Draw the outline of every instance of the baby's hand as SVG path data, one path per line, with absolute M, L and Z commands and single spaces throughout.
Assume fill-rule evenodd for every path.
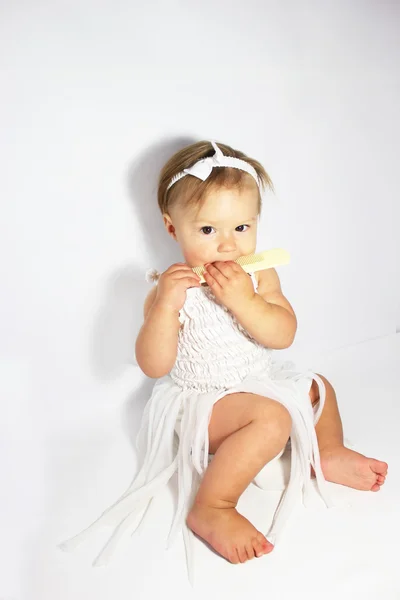
M 234 313 L 241 309 L 255 297 L 255 291 L 251 278 L 243 269 L 240 265 L 233 261 L 216 261 L 216 262 L 205 265 L 206 271 L 204 275 L 205 280 L 212 290 L 216 298 L 230 310 Z
M 185 263 L 175 263 L 169 267 L 166 271 L 161 274 L 158 282 L 155 300 L 155 304 L 169 308 L 175 311 L 179 311 L 182 307 L 186 299 L 186 290 L 191 287 L 200 287 L 200 277 L 194 273 L 192 269 Z

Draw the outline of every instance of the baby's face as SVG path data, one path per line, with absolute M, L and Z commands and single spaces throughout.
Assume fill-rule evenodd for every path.
M 199 266 L 209 262 L 235 260 L 241 256 L 254 253 L 256 248 L 258 217 L 258 189 L 255 182 L 250 182 L 240 191 L 236 188 L 215 190 L 210 192 L 201 208 L 191 208 L 184 210 L 177 206 L 175 211 L 173 206 L 169 215 L 164 215 L 164 220 L 167 231 L 180 245 L 186 263 L 191 267 Z

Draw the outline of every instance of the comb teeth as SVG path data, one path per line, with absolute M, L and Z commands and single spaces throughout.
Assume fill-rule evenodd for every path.
M 265 251 L 255 254 L 248 255 L 240 257 L 234 261 L 241 266 L 245 272 L 250 273 L 265 269 L 271 268 L 289 263 L 290 259 L 289 253 L 285 250 L 277 248 Z M 201 278 L 200 283 L 205 281 L 203 275 L 205 271 L 204 266 L 199 266 L 191 269 Z
M 256 264 L 268 258 L 269 253 L 274 252 L 270 250 L 271 251 L 264 251 L 257 254 L 253 254 L 240 257 L 235 261 L 238 264 L 242 266 L 245 265 Z

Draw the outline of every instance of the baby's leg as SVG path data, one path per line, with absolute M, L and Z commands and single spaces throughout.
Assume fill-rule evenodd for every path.
M 339 446 L 343 446 L 343 428 L 335 392 L 332 386 L 325 377 L 319 375 L 325 384 L 326 394 L 325 404 L 319 420 L 315 428 L 320 452 L 326 448 L 330 448 Z M 319 401 L 319 388 L 315 379 L 313 380 L 309 396 L 314 407 Z
M 198 535 L 205 540 L 219 553 L 233 563 L 243 562 L 271 551 L 274 547 L 248 520 L 237 512 L 236 506 L 240 496 L 263 467 L 285 447 L 291 432 L 291 417 L 285 407 L 278 402 L 258 395 L 246 393 L 234 393 L 224 397 L 215 404 L 209 426 L 209 452 L 216 454 L 207 469 L 187 521 L 188 526 Z
M 385 481 L 388 469 L 387 463 L 363 455 L 344 446 L 342 425 L 335 392 L 332 386 L 325 377 L 319 375 L 324 382 L 326 390 L 326 398 L 324 408 L 315 429 L 317 436 L 320 453 L 322 471 L 327 480 L 339 484 L 361 490 L 378 492 Z M 310 393 L 310 398 L 313 405 L 319 400 L 318 386 L 314 379 Z

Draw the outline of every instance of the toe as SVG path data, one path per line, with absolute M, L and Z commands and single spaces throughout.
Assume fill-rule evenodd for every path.
M 371 489 L 371 491 L 375 492 L 380 491 L 380 485 L 376 484 L 374 484 Z
M 259 557 L 263 555 L 264 553 L 264 551 L 260 540 L 256 538 L 254 538 L 252 542 L 254 551 L 256 556 Z
M 248 559 L 246 548 L 246 546 L 241 546 L 243 547 L 237 548 L 237 552 L 239 559 L 240 563 L 243 563 L 247 561 Z
M 250 541 L 246 546 L 247 559 L 250 560 L 254 558 L 255 556 L 255 552 L 252 541 L 251 543 Z
M 238 549 L 234 548 L 231 551 L 228 556 L 229 561 L 233 564 L 237 564 L 241 562 Z
M 274 547 L 272 543 L 268 541 L 266 537 L 260 532 L 257 536 L 257 539 L 261 546 L 261 549 L 263 553 L 264 554 L 268 553 L 272 551 Z
M 372 462 L 371 467 L 374 472 L 381 475 L 386 475 L 387 473 L 388 468 L 388 464 L 385 462 L 373 459 Z

